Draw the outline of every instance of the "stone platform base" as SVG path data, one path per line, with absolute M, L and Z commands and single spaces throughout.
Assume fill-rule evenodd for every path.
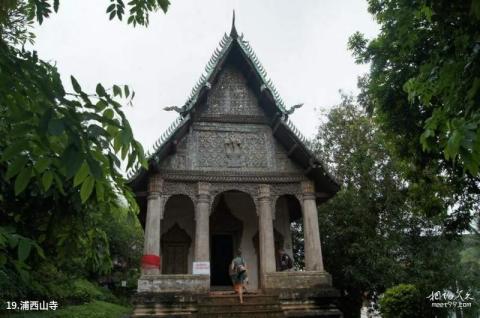
M 199 275 L 179 274 L 177 275 L 142 275 L 138 281 L 138 287 L 137 291 L 140 293 L 188 293 L 197 294 L 208 293 L 210 286 L 210 276 L 206 275 Z
M 135 310 L 131 317 L 138 318 L 173 317 L 205 318 L 210 317 L 243 317 L 247 318 L 268 317 L 311 317 L 334 318 L 343 318 L 342 314 L 334 305 L 332 299 L 338 294 L 335 290 L 323 290 L 285 291 L 279 295 L 265 294 L 244 294 L 244 303 L 240 305 L 238 296 L 233 293 L 218 293 L 214 292 L 207 294 L 175 293 L 138 293 L 134 299 Z
M 274 272 L 265 274 L 265 283 L 264 289 L 269 293 L 279 293 L 284 290 L 305 289 L 322 289 L 333 286 L 331 276 L 328 272 L 322 271 L 301 271 L 291 272 L 285 271 L 283 272 Z
M 344 316 L 339 309 L 335 306 L 336 300 L 340 297 L 339 293 L 336 289 L 329 287 L 324 288 L 297 290 L 284 290 L 277 296 L 285 316 L 288 317 L 319 317 L 340 318 Z
M 238 297 L 233 292 L 223 291 L 210 291 L 210 276 L 194 275 L 144 275 L 139 279 L 138 292 L 133 300 L 135 307 L 132 317 L 139 318 L 168 317 L 246 317 L 250 318 L 263 317 L 306 317 L 343 318 L 342 313 L 335 307 L 335 301 L 339 296 L 338 291 L 331 287 L 331 276 L 325 272 L 276 272 L 266 274 L 263 292 L 246 294 L 244 298 L 244 304 L 240 304 Z

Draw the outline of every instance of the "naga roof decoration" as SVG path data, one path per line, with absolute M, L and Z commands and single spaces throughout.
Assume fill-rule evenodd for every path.
M 311 157 L 316 159 L 311 150 L 307 145 L 307 139 L 288 118 L 289 112 L 286 108 L 285 104 L 272 81 L 267 75 L 265 70 L 248 41 L 245 40 L 243 34 L 239 36 L 235 27 L 235 12 L 233 16 L 232 26 L 230 34 L 225 33 L 218 46 L 214 51 L 204 70 L 185 103 L 181 108 L 180 116 L 176 119 L 154 144 L 152 152 L 146 152 L 147 161 L 154 160 L 158 162 L 158 153 L 174 133 L 190 120 L 190 112 L 196 104 L 203 88 L 211 89 L 211 79 L 212 75 L 217 68 L 220 62 L 227 54 L 235 42 L 251 62 L 262 82 L 261 91 L 269 90 L 273 98 L 279 114 L 281 122 L 295 135 L 309 153 Z M 142 169 L 139 164 L 127 172 L 127 178 L 131 181 L 137 177 Z M 319 160 L 315 160 L 322 169 L 325 175 L 338 184 L 333 176 L 329 174 L 322 164 Z

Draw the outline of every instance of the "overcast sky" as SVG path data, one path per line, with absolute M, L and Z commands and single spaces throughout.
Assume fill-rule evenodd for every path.
M 133 28 L 117 20 L 109 21 L 105 11 L 110 1 L 104 0 L 65 0 L 60 2 L 59 13 L 46 20 L 36 31 L 37 39 L 34 47 L 42 58 L 56 63 L 65 82 L 69 82 L 69 76 L 73 74 L 84 88 L 93 92 L 98 81 L 107 86 L 114 84 L 129 84 L 135 91 L 134 108 L 125 108 L 125 112 L 133 128 L 135 136 L 147 150 L 176 117 L 177 113 L 162 111 L 163 106 L 183 105 L 224 33 L 230 31 L 233 8 L 235 9 L 237 30 L 248 40 L 287 105 L 305 103 L 291 118 L 306 137 L 314 137 L 318 123 L 318 109 L 324 109 L 339 102 L 338 89 L 355 93 L 357 77 L 367 71 L 367 67 L 355 65 L 347 46 L 348 37 L 358 30 L 371 37 L 378 33 L 378 27 L 367 10 L 366 0 L 305 0 L 301 1 L 281 0 L 241 0 L 173 0 L 167 15 L 160 12 L 152 14 L 150 26 Z

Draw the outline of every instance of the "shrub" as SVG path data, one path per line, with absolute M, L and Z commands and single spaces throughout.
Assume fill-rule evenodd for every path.
M 415 286 L 410 284 L 400 284 L 391 288 L 387 289 L 380 300 L 380 308 L 383 318 L 411 318 L 422 317 L 421 312 L 421 304 L 422 298 L 419 292 Z

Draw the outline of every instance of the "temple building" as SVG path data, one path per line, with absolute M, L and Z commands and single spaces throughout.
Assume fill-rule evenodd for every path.
M 148 169 L 139 168 L 128 176 L 140 208 L 139 218 L 145 230 L 144 255 L 142 259 L 142 275 L 138 282 L 137 316 L 147 317 L 149 313 L 161 316 L 162 312 L 173 315 L 175 311 L 201 316 L 201 297 L 213 297 L 214 292 L 232 288 L 228 268 L 236 250 L 241 249 L 248 268 L 248 289 L 257 295 L 273 296 L 277 304 L 271 316 L 281 316 L 299 312 L 299 304 L 310 303 L 310 312 L 328 312 L 332 318 L 342 316 L 330 303 L 335 295 L 329 274 L 324 270 L 318 221 L 317 206 L 335 195 L 340 187 L 308 147 L 304 138 L 288 118 L 293 109 L 286 107 L 249 44 L 237 31 L 233 22 L 230 34 L 224 36 L 184 106 L 175 108 L 180 116 L 161 137 L 150 155 Z M 283 248 L 289 255 L 293 256 L 291 222 L 303 222 L 305 270 L 282 272 L 278 271 L 278 249 Z

